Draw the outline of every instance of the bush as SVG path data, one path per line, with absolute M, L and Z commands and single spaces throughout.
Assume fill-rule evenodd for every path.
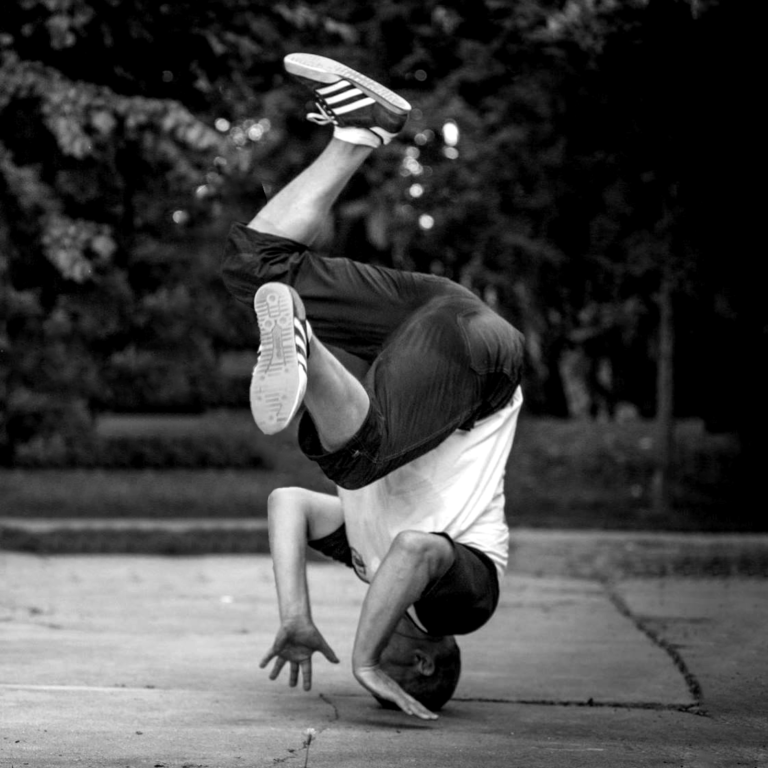
M 179 468 L 261 468 L 267 465 L 257 446 L 244 435 L 232 435 L 200 434 L 196 435 L 137 435 L 94 438 L 72 445 L 56 438 L 34 440 L 19 448 L 15 463 L 17 467 L 34 468 L 172 469 Z
M 0 413 L 0 465 L 18 466 L 26 450 L 38 450 L 45 446 L 46 452 L 55 455 L 67 454 L 83 441 L 93 434 L 93 423 L 85 401 L 71 396 L 36 392 L 20 387 L 12 393 L 5 408 Z

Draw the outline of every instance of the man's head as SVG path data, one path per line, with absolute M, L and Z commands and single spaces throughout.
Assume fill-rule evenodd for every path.
M 405 615 L 400 621 L 380 658 L 380 667 L 407 692 L 431 711 L 437 711 L 452 697 L 459 680 L 461 669 L 460 649 L 453 636 L 431 636 L 422 631 Z M 385 708 L 397 708 L 394 704 L 375 697 Z

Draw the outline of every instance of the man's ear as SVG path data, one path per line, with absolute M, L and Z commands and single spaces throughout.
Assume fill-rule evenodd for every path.
M 436 668 L 433 655 L 425 653 L 422 649 L 416 649 L 414 653 L 415 666 L 419 673 L 424 676 L 430 676 L 434 674 Z

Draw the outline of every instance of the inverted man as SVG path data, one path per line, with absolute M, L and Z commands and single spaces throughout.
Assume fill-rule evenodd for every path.
M 317 55 L 297 53 L 285 57 L 286 70 L 311 88 L 318 111 L 307 116 L 316 123 L 333 125 L 333 136 L 322 154 L 266 204 L 247 226 L 234 224 L 222 273 L 232 295 L 256 308 L 261 344 L 249 395 L 256 424 L 268 435 L 284 429 L 304 405 L 299 427 L 300 447 L 338 487 L 337 497 L 292 487 L 272 492 L 269 502 L 269 527 L 281 622 L 274 644 L 260 663 L 263 668 L 274 658 L 271 680 L 289 663 L 292 687 L 301 672 L 305 689 L 311 688 L 311 657 L 317 650 L 332 662 L 339 661 L 313 622 L 306 581 L 306 544 L 348 565 L 368 584 L 353 648 L 353 672 L 357 680 L 384 704 L 428 720 L 452 695 L 460 676 L 460 654 L 454 636 L 475 631 L 489 619 L 496 607 L 509 549 L 502 482 L 521 404 L 522 335 L 469 290 L 445 278 L 375 267 L 345 258 L 325 258 L 308 250 L 343 188 L 373 150 L 391 141 L 406 124 L 411 105 L 393 91 L 341 64 Z M 345 367 L 328 347 L 353 354 L 370 366 L 360 380 Z

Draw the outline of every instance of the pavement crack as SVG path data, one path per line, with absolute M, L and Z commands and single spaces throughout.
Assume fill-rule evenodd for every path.
M 333 712 L 333 716 L 331 722 L 338 721 L 340 716 L 337 706 L 334 703 L 327 695 L 320 693 L 319 697 L 323 702 L 327 704 L 332 708 Z
M 668 641 L 639 616 L 632 611 L 628 604 L 609 580 L 603 580 L 602 584 L 609 600 L 619 613 L 633 623 L 634 626 L 669 657 L 675 667 L 682 676 L 688 691 L 694 703 L 690 707 L 690 711 L 703 715 L 707 714 L 703 707 L 703 698 L 701 685 L 696 677 L 675 645 Z
M 300 747 L 290 747 L 285 750 L 289 753 L 285 756 L 272 758 L 272 765 L 280 765 L 294 760 L 301 759 L 302 765 L 307 760 L 309 745 L 306 737 Z M 301 758 L 303 754 L 304 759 Z

